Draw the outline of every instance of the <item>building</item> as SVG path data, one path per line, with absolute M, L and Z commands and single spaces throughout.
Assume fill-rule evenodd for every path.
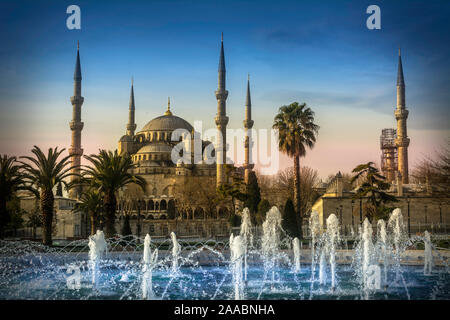
M 397 77 L 397 106 L 394 113 L 397 121 L 397 129 L 383 129 L 380 142 L 382 152 L 381 161 L 381 169 L 388 182 L 392 184 L 388 192 L 400 201 L 389 206 L 401 208 L 405 223 L 408 225 L 410 233 L 422 232 L 426 229 L 431 232 L 446 233 L 450 226 L 449 216 L 449 208 L 450 198 L 447 193 L 429 184 L 409 184 L 408 159 L 408 148 L 410 140 L 407 135 L 407 128 L 406 121 L 408 114 L 405 105 L 405 84 L 400 50 Z M 330 214 L 336 214 L 340 221 L 344 233 L 349 234 L 357 231 L 357 226 L 363 221 L 363 206 L 365 199 L 354 199 L 355 190 L 345 190 L 341 175 L 339 172 L 326 188 L 324 194 L 313 204 L 312 209 L 318 212 L 322 226 L 326 226 L 326 220 Z
M 167 107 L 163 114 L 151 120 L 138 131 L 135 119 L 135 95 L 134 84 L 132 80 L 126 132 L 118 141 L 118 153 L 130 155 L 135 165 L 133 173 L 142 176 L 147 183 L 145 192 L 141 193 L 131 187 L 120 191 L 118 199 L 118 216 L 116 230 L 120 231 L 126 214 L 131 217 L 130 222 L 133 233 L 141 235 L 147 233 L 153 236 L 167 237 L 172 230 L 180 236 L 204 237 L 229 236 L 229 214 L 232 208 L 226 205 L 219 206 L 213 214 L 207 214 L 207 208 L 201 206 L 183 207 L 177 206 L 175 188 L 184 185 L 193 178 L 214 188 L 227 181 L 229 177 L 225 176 L 224 165 L 226 157 L 226 128 L 228 121 L 226 113 L 226 101 L 228 94 L 226 87 L 226 73 L 224 47 L 222 34 L 218 72 L 218 87 L 215 93 L 217 101 L 217 112 L 215 121 L 219 135 L 219 142 L 214 146 L 208 141 L 199 141 L 200 146 L 195 150 L 195 137 L 199 136 L 190 123 L 175 114 L 169 98 Z M 84 100 L 81 94 L 81 65 L 78 45 L 74 81 L 74 95 L 71 99 L 73 107 L 73 118 L 69 125 L 72 131 L 72 143 L 69 151 L 74 165 L 79 164 L 83 151 L 81 147 L 81 131 L 83 127 L 81 120 L 81 106 Z M 217 163 L 208 164 L 204 161 L 194 164 L 194 153 L 192 153 L 190 163 L 174 162 L 171 155 L 174 147 L 182 140 L 172 141 L 173 131 L 182 129 L 189 135 L 192 142 L 191 149 L 203 153 L 208 148 L 217 159 Z M 244 124 L 245 130 L 248 135 L 253 124 L 251 117 L 250 83 L 248 79 Z M 243 175 L 248 176 L 253 167 L 249 160 L 251 142 L 248 137 L 245 142 L 246 161 Z M 70 193 L 70 198 L 79 199 L 81 190 L 75 190 Z

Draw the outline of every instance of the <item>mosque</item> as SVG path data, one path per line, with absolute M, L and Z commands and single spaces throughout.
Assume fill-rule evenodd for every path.
M 148 233 L 152 236 L 168 236 L 172 231 L 181 236 L 190 236 L 209 237 L 228 234 L 230 205 L 218 206 L 216 212 L 211 213 L 207 208 L 200 206 L 177 208 L 175 187 L 186 185 L 189 179 L 195 179 L 196 183 L 205 184 L 213 188 L 225 182 L 227 178 L 224 171 L 226 140 L 226 128 L 229 119 L 226 114 L 226 102 L 228 95 L 226 88 L 226 72 L 223 39 L 222 34 L 218 71 L 218 87 L 215 93 L 217 101 L 217 111 L 215 122 L 217 129 L 221 134 L 212 153 L 215 158 L 223 160 L 210 165 L 202 161 L 196 164 L 174 163 L 171 156 L 172 150 L 179 141 L 172 141 L 172 133 L 179 128 L 191 134 L 191 142 L 197 134 L 190 123 L 175 114 L 171 109 L 169 97 L 167 108 L 164 114 L 153 119 L 136 132 L 134 87 L 132 82 L 126 128 L 126 133 L 118 140 L 118 153 L 130 155 L 135 165 L 133 173 L 142 176 L 147 183 L 145 192 L 132 191 L 128 187 L 120 191 L 118 197 L 118 215 L 116 230 L 120 231 L 125 213 L 131 216 L 130 223 L 133 233 L 142 235 Z M 81 134 L 83 127 L 81 120 L 81 109 L 84 99 L 81 95 L 81 87 L 82 81 L 80 55 L 78 45 L 74 77 L 74 95 L 71 99 L 73 110 L 73 117 L 70 126 L 72 133 L 71 146 L 69 150 L 72 165 L 79 165 L 83 154 L 81 146 Z M 251 114 L 250 84 L 248 79 L 244 124 L 246 135 L 245 142 L 245 162 L 241 172 L 247 181 L 253 166 L 250 162 L 250 132 L 253 125 Z M 80 199 L 81 189 L 72 189 L 69 194 L 70 199 Z M 202 153 L 212 143 L 208 141 L 201 141 Z M 79 167 L 73 172 L 80 173 Z M 129 208 L 131 198 L 133 207 Z

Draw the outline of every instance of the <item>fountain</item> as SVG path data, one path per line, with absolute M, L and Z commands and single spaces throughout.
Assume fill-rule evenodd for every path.
M 276 264 L 279 257 L 280 233 L 282 229 L 281 224 L 282 219 L 281 214 L 277 207 L 273 206 L 267 213 L 265 222 L 263 224 L 262 251 L 262 254 L 264 258 L 264 267 L 266 274 L 270 271 L 272 272 L 272 290 L 275 280 L 275 274 Z
M 178 243 L 177 238 L 174 232 L 171 232 L 172 246 L 172 271 L 174 275 L 178 275 L 179 273 L 179 268 L 178 261 L 180 256 L 181 248 L 180 244 Z
M 151 238 L 148 233 L 145 237 L 144 242 L 143 263 L 142 274 L 143 272 L 142 289 L 142 295 L 143 299 L 154 299 L 155 297 L 152 286 L 152 272 L 156 265 L 156 262 L 158 258 L 158 249 L 155 249 L 152 253 L 150 246 L 151 242 Z
M 280 299 L 341 299 L 449 299 L 450 285 L 450 271 L 447 264 L 450 253 L 433 244 L 430 234 L 408 238 L 399 211 L 394 210 L 387 224 L 381 220 L 377 222 L 376 242 L 368 219 L 358 229 L 358 242 L 353 251 L 353 263 L 347 266 L 347 250 L 342 252 L 347 246 L 341 244 L 338 219 L 331 214 L 326 221 L 326 232 L 322 234 L 318 214 L 313 212 L 310 219 L 311 241 L 311 258 L 307 255 L 301 256 L 301 242 L 286 235 L 281 227 L 281 214 L 275 206 L 267 214 L 262 237 L 255 237 L 244 209 L 241 233 L 237 236 L 199 241 L 180 237 L 172 233 L 170 238 L 150 237 L 141 238 L 133 236 L 104 239 L 103 233 L 99 231 L 91 238 L 62 243 L 55 239 L 52 247 L 29 241 L 0 241 L 0 299 L 44 299 L 48 300 L 119 299 Z M 382 277 L 382 263 L 384 267 L 384 291 L 379 290 Z M 312 264 L 303 265 L 300 273 L 300 258 Z M 426 250 L 408 250 L 423 244 Z M 318 267 L 318 279 L 314 280 L 313 270 Z M 329 282 L 331 290 L 324 290 Z M 230 251 L 230 258 L 224 258 Z M 399 281 L 393 281 L 396 274 Z
M 244 292 L 243 269 L 242 267 L 243 263 L 243 258 L 245 254 L 245 249 L 246 245 L 241 236 L 234 237 L 232 233 L 230 237 L 231 267 L 231 271 L 233 280 L 234 288 L 234 300 L 240 300 L 244 299 Z
M 391 236 L 391 241 L 393 244 L 393 251 L 395 264 L 396 274 L 396 282 L 400 282 L 401 272 L 401 259 L 402 255 L 406 248 L 406 244 L 408 240 L 407 236 L 403 222 L 403 217 L 400 209 L 394 209 L 389 218 L 388 223 L 388 229 Z
M 321 226 L 319 218 L 319 215 L 317 211 L 313 210 L 310 217 L 309 221 L 309 225 L 311 236 L 311 278 L 312 282 L 314 280 L 315 270 L 315 249 L 317 238 L 319 235 L 321 230 Z
M 252 227 L 251 222 L 249 209 L 248 208 L 244 208 L 242 215 L 242 220 L 240 230 L 240 235 L 242 238 L 245 252 L 244 253 L 244 277 L 245 281 L 247 281 L 247 277 L 248 263 L 247 265 L 248 249 L 249 247 L 253 247 L 253 236 L 251 228 Z M 231 248 L 231 243 L 230 246 Z
M 105 240 L 103 231 L 97 230 L 96 234 L 89 237 L 89 244 L 88 242 L 89 250 L 89 256 L 92 275 L 92 283 L 95 287 L 97 285 L 97 281 L 98 267 L 100 260 L 103 254 L 107 248 L 107 244 Z
M 331 285 L 332 289 L 334 290 L 336 286 L 336 248 L 340 240 L 339 227 L 339 221 L 335 214 L 331 214 L 327 219 L 326 224 L 327 222 L 327 228 L 326 233 L 327 237 L 326 246 L 326 252 L 329 252 L 330 258 Z
M 301 265 L 300 264 L 300 242 L 298 238 L 296 236 L 293 241 L 294 262 L 294 272 L 299 274 Z
M 431 275 L 432 271 L 433 260 L 432 251 L 432 247 L 430 235 L 428 231 L 425 231 L 424 238 L 424 247 L 425 245 L 424 253 L 424 257 L 425 261 L 424 266 L 424 275 Z
M 377 223 L 377 253 L 378 251 L 377 261 L 382 260 L 383 262 L 384 285 L 386 289 L 387 287 L 387 277 L 389 262 L 388 250 L 390 249 L 389 247 L 387 235 L 386 230 L 386 224 L 384 220 L 380 219 Z

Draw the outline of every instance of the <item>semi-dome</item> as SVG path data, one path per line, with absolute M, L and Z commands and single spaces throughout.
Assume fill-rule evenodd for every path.
M 173 148 L 169 145 L 164 143 L 153 143 L 146 145 L 139 149 L 140 150 L 136 153 L 138 154 L 155 153 L 171 153 L 172 149 Z

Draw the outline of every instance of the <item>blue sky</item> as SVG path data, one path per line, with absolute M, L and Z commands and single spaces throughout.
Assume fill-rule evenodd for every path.
M 221 31 L 224 35 L 227 76 L 229 128 L 242 127 L 247 73 L 251 75 L 253 114 L 256 128 L 269 128 L 279 106 L 295 101 L 307 102 L 316 113 L 316 119 L 321 128 L 316 148 L 309 152 L 303 163 L 319 170 L 321 177 L 339 171 L 350 171 L 359 161 L 379 161 L 379 136 L 383 127 L 394 127 L 395 89 L 398 47 L 401 46 L 406 85 L 409 135 L 411 139 L 410 166 L 414 166 L 424 155 L 432 153 L 450 137 L 449 125 L 450 25 L 450 2 L 444 1 L 151 1 L 0 1 L 0 153 L 25 154 L 36 144 L 45 147 L 55 146 L 68 147 L 70 143 L 70 122 L 76 42 L 80 40 L 84 103 L 81 116 L 85 124 L 82 141 L 86 153 L 93 153 L 99 148 L 116 149 L 118 140 L 125 132 L 131 76 L 135 78 L 136 116 L 138 129 L 165 110 L 167 96 L 171 96 L 173 113 L 191 122 L 202 120 L 205 127 L 213 127 L 216 108 L 217 69 Z M 81 7 L 81 30 L 67 30 L 66 25 L 66 8 L 73 3 Z M 366 25 L 366 8 L 373 3 L 381 7 L 381 30 L 367 30 Z M 287 167 L 291 163 L 285 159 L 281 162 Z

